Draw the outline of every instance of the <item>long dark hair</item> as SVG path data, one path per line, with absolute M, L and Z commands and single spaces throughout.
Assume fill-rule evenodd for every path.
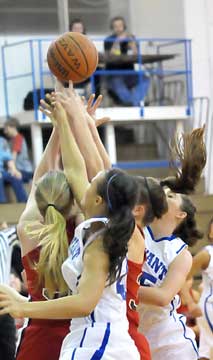
M 206 163 L 206 149 L 204 141 L 204 127 L 202 128 L 198 128 L 194 130 L 190 133 L 183 134 L 180 139 L 176 138 L 171 149 L 172 153 L 172 166 L 176 172 L 175 176 L 168 177 L 161 181 L 161 186 L 168 186 L 173 192 L 186 194 L 190 194 L 194 192 L 195 188 L 199 181 L 204 167 Z M 177 163 L 180 164 L 180 167 L 177 166 Z
M 180 223 L 174 231 L 173 234 L 182 239 L 186 244 L 190 246 L 194 246 L 198 240 L 203 238 L 203 234 L 197 227 L 195 216 L 196 214 L 196 208 L 188 196 L 184 195 L 181 195 L 182 201 L 181 210 L 186 212 L 187 214 L 186 218 Z
M 107 215 L 109 219 L 109 224 L 103 229 L 103 245 L 105 250 L 109 256 L 110 261 L 109 276 L 109 285 L 119 278 L 121 273 L 122 263 L 127 253 L 128 247 L 128 242 L 131 237 L 135 227 L 135 220 L 132 211 L 136 203 L 138 193 L 138 189 L 136 180 L 133 176 L 129 175 L 122 171 L 114 168 L 106 172 L 104 179 L 98 184 L 97 193 L 103 198 L 107 205 Z
M 153 221 L 155 217 L 159 219 L 168 211 L 168 205 L 165 192 L 159 181 L 156 179 L 151 177 L 147 177 L 135 176 L 138 184 L 138 188 L 139 194 L 137 202 L 138 205 L 145 205 L 146 209 L 145 214 L 143 220 L 143 225 L 148 225 Z

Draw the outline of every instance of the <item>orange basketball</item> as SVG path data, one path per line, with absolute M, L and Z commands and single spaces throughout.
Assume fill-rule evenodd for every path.
M 75 32 L 67 32 L 62 35 L 52 42 L 48 49 L 47 58 L 48 66 L 51 71 L 59 80 L 64 81 L 72 80 L 74 83 L 78 83 L 82 82 L 91 76 L 96 69 L 98 61 L 98 55 L 97 50 L 95 46 L 92 41 L 88 39 L 85 35 Z

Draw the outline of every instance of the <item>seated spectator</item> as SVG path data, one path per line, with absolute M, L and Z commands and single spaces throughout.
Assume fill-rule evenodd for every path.
M 72 20 L 70 24 L 69 29 L 71 32 L 75 32 L 80 33 L 86 35 L 86 28 L 84 23 L 80 18 L 76 18 Z M 74 87 L 78 90 L 84 90 L 84 93 L 80 93 L 80 95 L 83 95 L 88 96 L 90 92 L 90 88 L 88 88 L 88 85 L 90 85 L 90 78 L 89 78 L 84 81 L 75 85 Z M 96 75 L 95 77 L 95 84 L 96 94 L 99 94 L 99 79 Z
M 4 127 L 4 131 L 6 135 L 10 140 L 10 143 L 13 159 L 16 165 L 16 167 L 21 173 L 23 182 L 29 182 L 33 175 L 33 171 L 32 164 L 29 158 L 28 150 L 26 141 L 23 136 L 23 135 L 19 133 L 18 129 L 19 127 L 19 123 L 17 119 L 13 118 L 9 118 L 5 123 Z
M 69 29 L 72 32 L 77 32 L 82 34 L 86 34 L 86 30 L 85 26 L 83 22 L 80 18 L 76 18 L 72 20 L 70 24 Z
M 142 82 L 139 82 L 139 78 L 137 74 L 129 75 L 125 75 L 123 74 L 119 75 L 115 74 L 117 75 L 108 76 L 108 89 L 115 94 L 123 105 L 127 105 L 140 106 L 140 102 L 143 101 L 148 91 L 150 81 L 148 77 L 144 75 L 142 77 Z M 111 28 L 113 32 L 110 36 L 105 39 L 104 46 L 105 52 L 109 54 L 119 55 L 126 54 L 138 54 L 138 48 L 134 40 L 134 36 L 127 33 L 126 29 L 127 27 L 125 21 L 123 17 L 118 16 L 111 19 Z M 134 65 L 129 63 L 123 64 L 113 64 L 111 63 L 106 65 L 106 70 L 134 70 Z M 122 40 L 127 39 L 126 42 Z
M 27 195 L 24 188 L 22 180 L 22 174 L 18 171 L 12 158 L 12 155 L 10 151 L 6 140 L 2 137 L 0 137 L 0 203 L 5 203 L 7 202 L 5 190 L 5 184 L 9 183 L 12 187 L 15 193 L 18 202 L 26 202 L 27 200 Z

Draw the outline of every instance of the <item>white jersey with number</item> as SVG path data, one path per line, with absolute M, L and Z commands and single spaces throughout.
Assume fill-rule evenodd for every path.
M 176 295 L 168 305 L 163 307 L 145 304 L 142 304 L 140 311 L 140 328 L 149 341 L 153 360 L 173 360 L 176 353 L 180 355 L 178 358 L 186 360 L 193 360 L 198 358 L 197 348 L 193 331 L 185 326 L 185 317 L 177 313 L 176 309 L 180 306 L 180 300 L 179 295 Z M 146 257 L 143 267 L 143 273 L 141 279 L 141 285 L 143 286 L 160 287 L 164 281 L 171 264 L 175 259 L 187 246 L 181 239 L 173 235 L 169 237 L 164 237 L 159 239 L 155 239 L 150 227 L 146 227 L 144 230 L 145 239 Z
M 202 271 L 203 291 L 200 300 L 200 306 L 203 314 L 202 318 L 199 318 L 200 336 L 199 351 L 200 357 L 210 358 L 212 352 L 213 354 L 213 245 L 209 245 L 204 248 L 209 254 L 210 256 L 209 266 L 206 269 Z
M 125 259 L 123 263 L 120 280 L 109 286 L 107 284 L 99 301 L 93 312 L 88 316 L 71 320 L 71 333 L 67 335 L 63 343 L 60 356 L 60 360 L 90 360 L 107 359 L 139 360 L 140 356 L 131 338 L 128 333 L 128 321 L 126 317 L 126 288 L 127 260 Z M 64 278 L 73 294 L 77 294 L 78 290 L 78 286 L 83 270 L 83 254 L 90 241 L 84 241 L 86 233 L 93 222 L 101 222 L 107 225 L 109 219 L 105 218 L 93 218 L 83 222 L 76 228 L 74 237 L 69 249 L 69 256 L 62 266 L 62 271 Z
M 203 290 L 200 301 L 200 305 L 204 316 L 213 334 L 213 245 L 210 245 L 203 248 L 209 253 L 210 257 L 210 261 L 208 266 L 207 269 L 203 270 L 202 272 Z

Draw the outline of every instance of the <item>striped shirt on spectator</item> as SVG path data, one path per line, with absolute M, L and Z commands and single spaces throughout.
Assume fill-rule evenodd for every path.
M 9 284 L 10 273 L 11 267 L 11 261 L 12 251 L 14 243 L 18 241 L 16 229 L 15 227 L 10 227 L 6 229 L 1 231 L 0 232 L 0 284 Z

